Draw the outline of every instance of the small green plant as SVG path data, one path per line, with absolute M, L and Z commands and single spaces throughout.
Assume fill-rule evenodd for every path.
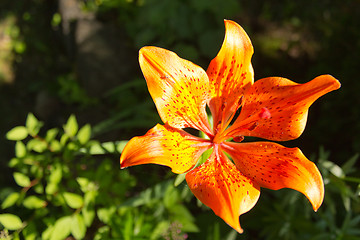
M 134 190 L 137 180 L 126 170 L 120 171 L 118 159 L 126 141 L 100 143 L 91 139 L 92 130 L 89 124 L 80 127 L 74 115 L 70 116 L 62 128 L 54 128 L 46 131 L 42 129 L 43 125 L 34 115 L 30 113 L 24 126 L 16 126 L 6 134 L 7 139 L 15 142 L 15 157 L 10 160 L 9 165 L 13 170 L 13 176 L 17 187 L 2 189 L 0 193 L 1 207 L 3 212 L 0 216 L 0 223 L 1 239 L 64 239 L 70 236 L 76 239 L 158 239 L 172 229 L 175 223 L 179 224 L 181 233 L 186 232 L 197 231 L 194 219 L 183 204 L 183 200 L 187 193 L 187 188 L 175 188 L 173 181 L 167 181 L 146 189 L 139 194 Z

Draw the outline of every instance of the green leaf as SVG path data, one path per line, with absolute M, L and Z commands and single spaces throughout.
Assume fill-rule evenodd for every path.
M 185 179 L 186 173 L 181 174 L 177 175 L 174 182 L 174 186 L 176 187 L 180 185 Z
M 51 129 L 49 129 L 46 134 L 45 140 L 48 142 L 52 141 L 53 140 L 54 140 L 57 135 L 59 131 L 59 129 L 55 128 Z
M 39 133 L 40 129 L 41 128 L 43 124 L 40 122 L 38 120 L 32 113 L 29 113 L 27 117 L 26 123 L 25 125 L 28 131 L 28 132 L 31 136 L 35 136 Z
M 21 161 L 17 158 L 13 158 L 9 161 L 8 165 L 10 168 L 14 168 L 19 164 L 20 164 Z
M 35 196 L 28 196 L 23 202 L 23 204 L 26 208 L 31 209 L 36 209 L 41 208 L 46 206 L 46 201 L 43 200 Z
M 44 140 L 37 139 L 33 138 L 35 139 L 31 139 L 27 144 L 27 148 L 30 150 L 32 150 L 36 152 L 41 153 L 45 151 L 48 147 L 48 146 L 47 142 L 43 141 Z
M 12 193 L 6 197 L 6 198 L 2 203 L 1 205 L 2 209 L 5 209 L 14 205 L 19 198 L 20 196 L 20 194 L 16 192 L 14 192 Z
M 53 165 L 52 165 L 50 170 L 49 181 L 50 182 L 56 184 L 57 184 L 61 181 L 62 177 L 62 168 L 61 164 L 57 163 Z
M 95 185 L 91 182 L 89 185 L 90 188 L 96 189 L 96 190 L 89 190 L 85 193 L 84 198 L 84 205 L 90 205 L 90 204 L 95 202 L 95 200 L 99 193 L 97 190 L 97 188 L 96 185 Z
M 82 191 L 82 192 L 86 192 L 87 188 L 88 185 L 90 181 L 89 180 L 89 179 L 83 177 L 80 177 L 76 178 L 76 180 L 80 186 L 80 187 Z
M 64 199 L 68 206 L 74 209 L 77 209 L 82 207 L 83 205 L 83 200 L 82 196 L 79 195 L 74 193 L 68 192 L 64 192 L 63 195 Z
M 36 193 L 40 194 L 40 195 L 44 193 L 44 188 L 42 183 L 40 183 L 36 184 L 33 188 L 33 189 Z
M 41 235 L 42 239 L 47 240 L 51 238 L 51 235 L 54 229 L 54 227 L 52 224 L 51 226 L 47 226 L 49 227 L 43 231 Z
M 23 230 L 22 232 L 24 236 L 24 239 L 29 240 L 36 240 L 37 235 L 37 231 L 36 226 L 34 222 L 30 222 Z
M 12 214 L 8 214 L 7 213 L 3 214 L 0 214 L 0 225 L 1 223 L 4 227 L 5 228 L 9 230 L 17 230 L 21 228 L 23 224 L 21 220 L 18 216 Z
M 89 152 L 91 155 L 95 155 L 104 154 L 105 152 L 105 151 L 102 147 L 100 143 L 96 141 L 91 141 L 92 143 L 90 147 Z
M 78 130 L 78 124 L 75 116 L 73 115 L 71 115 L 68 120 L 64 127 L 64 131 L 66 132 L 69 137 L 74 137 L 76 134 Z
M 27 152 L 27 151 L 26 147 L 24 143 L 20 141 L 17 141 L 15 147 L 15 153 L 16 157 L 21 158 L 25 157 Z
M 85 144 L 90 140 L 91 134 L 91 128 L 90 124 L 87 124 L 83 126 L 79 131 L 77 137 L 80 143 L 80 144 L 84 145 Z
M 134 220 L 133 216 L 129 210 L 126 215 L 125 219 L 123 219 L 124 223 L 123 232 L 125 237 L 128 237 L 124 239 L 128 240 L 132 239 L 134 231 Z
M 60 151 L 62 147 L 59 141 L 57 140 L 52 140 L 50 143 L 50 148 L 52 152 L 58 152 Z
M 19 126 L 15 127 L 8 132 L 7 131 L 6 137 L 8 140 L 19 141 L 24 140 L 28 135 L 28 131 L 26 127 L 22 126 Z
M 13 175 L 15 181 L 19 186 L 23 187 L 27 187 L 29 186 L 31 182 L 29 177 L 19 172 L 15 172 Z
M 341 166 L 342 169 L 346 175 L 350 174 L 351 173 L 356 172 L 356 167 L 354 167 L 359 157 L 359 154 L 356 154 L 352 157 Z
M 97 215 L 100 220 L 101 221 L 106 224 L 109 224 L 112 217 L 116 211 L 116 208 L 112 206 L 113 207 L 106 208 L 102 208 L 98 209 L 97 214 Z
M 50 239 L 53 240 L 60 240 L 64 239 L 69 235 L 70 235 L 71 230 L 72 218 L 71 216 L 66 216 L 59 218 L 55 223 Z
M 116 150 L 120 153 L 122 152 L 128 142 L 128 140 L 122 140 L 124 141 L 120 141 L 118 142 Z
M 83 209 L 82 207 L 82 214 L 84 218 L 83 217 L 86 226 L 89 227 L 91 226 L 95 217 L 95 210 L 92 208 L 88 207 L 84 207 Z
M 58 184 L 56 183 L 49 182 L 46 186 L 45 191 L 47 195 L 52 195 L 58 191 Z
M 106 150 L 106 152 L 113 153 L 117 152 L 116 151 L 116 146 L 114 142 L 105 142 L 101 144 L 102 148 Z
M 341 168 L 342 167 L 340 167 L 336 164 L 330 161 L 324 161 L 323 164 L 324 167 L 335 176 L 339 178 L 341 178 L 345 177 L 345 174 Z
M 151 236 L 150 237 L 151 240 L 155 239 L 159 239 L 160 238 L 162 234 L 166 232 L 170 225 L 171 224 L 167 221 L 162 221 L 158 223 L 152 232 Z
M 76 238 L 74 239 L 82 239 L 85 237 L 86 231 L 86 226 L 83 218 L 80 214 L 76 214 L 72 216 L 71 231 L 72 235 Z
M 177 205 L 180 199 L 179 192 L 171 185 L 170 184 L 166 190 L 163 200 L 165 207 L 170 208 L 171 208 L 175 205 Z
M 67 134 L 63 134 L 60 139 L 60 145 L 64 147 L 68 141 L 69 140 L 69 136 Z

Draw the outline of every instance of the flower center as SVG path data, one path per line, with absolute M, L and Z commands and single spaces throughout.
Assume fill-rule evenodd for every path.
M 262 120 L 271 118 L 271 114 L 269 110 L 268 109 L 264 107 L 257 113 L 241 122 L 237 123 L 222 131 L 217 131 L 213 139 L 212 140 L 213 143 L 218 144 L 232 137 L 235 142 L 240 142 L 244 140 L 244 136 L 238 135 L 243 131 L 252 131 L 258 127 L 260 121 Z

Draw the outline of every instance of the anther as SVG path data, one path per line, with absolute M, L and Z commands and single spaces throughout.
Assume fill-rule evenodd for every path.
M 226 102 L 223 102 L 221 106 L 221 111 L 223 112 L 224 111 L 226 106 Z
M 232 139 L 236 142 L 242 142 L 244 139 L 244 137 L 242 136 L 236 136 Z
M 238 108 L 242 105 L 244 97 L 243 94 L 238 101 Z
M 257 123 L 259 122 L 256 122 L 252 124 L 248 129 L 250 131 L 254 130 L 259 124 Z

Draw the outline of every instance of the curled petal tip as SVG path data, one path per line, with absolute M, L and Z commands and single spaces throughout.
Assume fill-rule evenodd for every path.
M 315 79 L 323 81 L 327 81 L 327 82 L 331 83 L 332 89 L 333 90 L 339 89 L 341 87 L 341 83 L 336 78 L 329 74 L 323 74 L 325 75 L 321 75 L 315 78 Z

